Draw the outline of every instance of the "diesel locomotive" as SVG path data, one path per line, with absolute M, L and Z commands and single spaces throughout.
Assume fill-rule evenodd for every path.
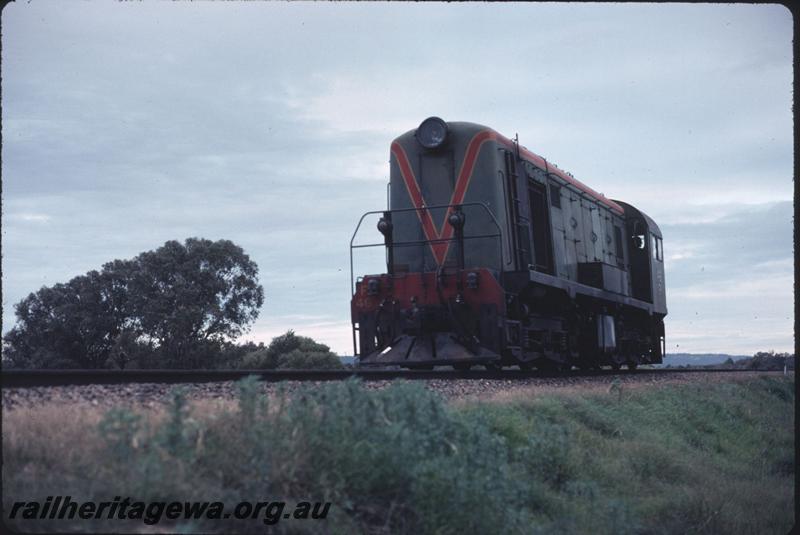
M 665 347 L 664 321 L 666 306 L 662 232 L 651 218 L 630 204 L 606 198 L 540 156 L 487 127 L 467 122 L 447 122 L 432 116 L 391 143 L 388 209 L 363 214 L 351 241 L 351 311 L 354 351 L 360 366 L 396 366 L 427 369 L 441 364 L 463 370 L 478 364 L 491 368 L 516 365 L 522 368 L 555 369 L 635 366 L 646 363 L 661 363 Z M 359 247 L 383 247 L 387 271 L 353 279 L 353 254 Z M 380 237 L 375 243 L 359 244 L 354 241 L 368 215 L 376 219 Z

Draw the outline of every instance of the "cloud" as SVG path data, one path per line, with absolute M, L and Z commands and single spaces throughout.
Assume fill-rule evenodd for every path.
M 792 203 L 787 201 L 757 205 L 708 206 L 708 219 L 699 224 L 693 221 L 661 225 L 665 240 L 668 316 L 666 322 L 669 351 L 696 351 L 752 353 L 768 349 L 791 352 L 794 317 L 793 304 Z M 670 257 L 673 250 L 677 252 L 678 259 Z
M 45 214 L 29 213 L 18 213 L 9 215 L 9 219 L 14 220 L 18 220 L 23 222 L 34 223 L 47 223 L 51 220 L 50 216 Z

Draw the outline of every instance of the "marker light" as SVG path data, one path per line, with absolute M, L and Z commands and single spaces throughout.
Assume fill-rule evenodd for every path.
M 367 294 L 371 296 L 379 294 L 380 288 L 380 280 L 376 278 L 368 279 L 367 288 Z
M 463 227 L 465 222 L 465 217 L 463 213 L 459 211 L 454 211 L 449 215 L 448 220 L 449 224 L 456 229 L 459 229 Z
M 391 233 L 393 225 L 390 221 L 384 218 L 381 218 L 377 225 L 378 230 L 385 236 Z
M 479 272 L 469 272 L 466 277 L 467 287 L 471 289 L 477 289 L 479 282 Z

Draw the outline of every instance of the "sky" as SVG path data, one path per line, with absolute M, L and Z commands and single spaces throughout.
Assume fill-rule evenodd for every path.
M 632 204 L 655 219 L 664 234 L 668 315 L 666 319 L 667 352 L 751 354 L 760 350 L 793 351 L 793 218 L 792 14 L 780 5 L 441 3 L 59 2 L 29 1 L 5 5 L 2 19 L 2 333 L 14 326 L 14 304 L 39 288 L 66 281 L 116 258 L 131 258 L 174 238 L 232 239 L 256 261 L 267 299 L 246 339 L 266 342 L 289 329 L 327 344 L 341 355 L 351 355 L 349 241 L 362 212 L 385 208 L 390 141 L 431 116 L 486 125 L 520 142 L 606 196 Z M 355 258 L 359 274 L 382 271 L 377 262 Z

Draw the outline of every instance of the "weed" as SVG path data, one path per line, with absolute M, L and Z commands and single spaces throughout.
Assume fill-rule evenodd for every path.
M 99 424 L 99 430 L 102 438 L 105 442 L 112 459 L 118 462 L 123 462 L 127 459 L 130 458 L 137 446 L 137 435 L 140 430 L 140 426 L 141 416 L 132 412 L 129 409 L 116 407 L 110 410 L 103 418 Z

